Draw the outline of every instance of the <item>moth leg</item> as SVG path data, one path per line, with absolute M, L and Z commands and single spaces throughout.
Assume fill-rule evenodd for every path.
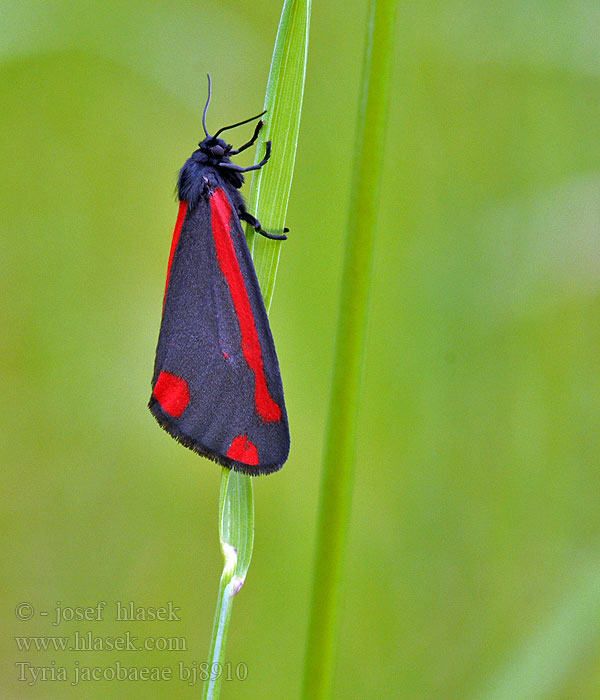
M 203 176 L 202 179 L 201 190 L 203 194 L 209 194 L 213 189 L 214 191 L 215 186 L 213 182 L 210 181 L 213 179 L 206 176 Z
M 250 224 L 256 232 L 267 238 L 274 240 L 286 240 L 288 236 L 269 233 L 263 229 L 261 224 L 254 216 L 249 213 L 245 207 L 242 204 L 238 209 L 238 215 L 240 219 Z M 289 229 L 285 227 L 284 233 L 289 231 Z
M 257 139 L 260 131 L 266 122 L 260 120 L 257 124 L 253 135 L 251 139 L 246 143 L 242 146 L 236 149 L 230 151 L 230 155 L 234 155 L 239 153 L 245 150 L 253 145 Z
M 265 156 L 262 161 L 257 164 L 247 167 L 242 167 L 236 164 L 224 162 L 218 163 L 218 167 L 229 169 L 238 172 L 242 173 L 250 171 L 257 170 L 261 168 L 266 164 L 270 157 L 271 153 L 271 140 L 266 143 L 266 151 Z

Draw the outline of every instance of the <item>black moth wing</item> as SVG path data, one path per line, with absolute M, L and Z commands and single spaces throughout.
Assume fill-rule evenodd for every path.
M 227 467 L 252 475 L 269 473 L 280 469 L 289 454 L 289 430 L 279 366 L 266 311 L 250 253 L 237 212 L 239 193 L 229 182 L 213 176 L 210 184 L 187 210 L 172 259 L 166 292 L 152 385 L 153 391 L 149 406 L 160 425 L 175 438 L 193 450 Z M 257 413 L 256 382 L 256 361 L 249 363 L 242 346 L 243 329 L 247 346 L 249 323 L 255 327 L 268 394 L 280 410 L 279 420 L 265 420 Z M 230 265 L 238 281 L 243 280 L 251 313 L 240 319 L 240 306 L 235 304 L 230 280 L 224 273 L 216 247 L 223 244 L 223 219 L 228 219 L 226 229 L 236 260 Z M 189 395 L 189 400 L 182 413 L 162 398 L 166 378 L 171 382 L 184 381 Z

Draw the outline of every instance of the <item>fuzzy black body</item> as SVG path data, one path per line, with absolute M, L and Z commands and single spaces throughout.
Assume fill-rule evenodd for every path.
M 240 219 L 250 221 L 260 233 L 261 226 L 248 212 L 239 189 L 243 183 L 243 169 L 230 162 L 232 148 L 221 139 L 208 136 L 183 166 L 178 179 L 179 215 L 173 239 L 149 408 L 161 426 L 184 445 L 224 466 L 252 475 L 269 473 L 278 470 L 287 459 L 290 445 L 288 423 L 278 361 L 262 296 Z
M 246 211 L 244 198 L 239 190 L 245 182 L 242 172 L 227 168 L 219 167 L 219 163 L 232 164 L 228 152 L 232 148 L 221 139 L 216 139 L 216 143 L 211 148 L 218 149 L 216 157 L 210 151 L 210 145 L 206 148 L 199 147 L 186 162 L 179 173 L 177 188 L 178 197 L 180 201 L 186 201 L 192 210 L 202 197 L 206 198 L 207 192 L 220 187 L 225 191 L 233 206 L 238 211 Z

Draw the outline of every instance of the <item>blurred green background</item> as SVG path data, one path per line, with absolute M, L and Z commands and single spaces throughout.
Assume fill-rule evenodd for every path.
M 598 422 L 600 415 L 600 15 L 597 2 L 463 2 L 401 4 L 388 140 L 372 158 L 384 158 L 386 175 L 378 235 L 335 698 L 596 700 L 600 695 L 600 491 Z M 200 138 L 207 70 L 214 80 L 209 130 L 260 111 L 281 7 L 278 2 L 7 1 L 1 12 L 2 284 L 4 302 L 1 355 L 2 391 L 2 624 L 0 697 L 7 700 L 38 698 L 199 698 L 202 689 L 178 679 L 178 663 L 196 667 L 206 659 L 221 563 L 216 532 L 220 469 L 170 440 L 146 411 L 175 206 L 175 175 Z M 292 232 L 283 250 L 271 318 L 283 374 L 292 431 L 292 456 L 282 473 L 255 481 L 256 544 L 248 581 L 235 603 L 227 656 L 248 678 L 223 682 L 222 698 L 297 698 L 300 690 L 309 598 L 321 454 L 328 396 L 366 14 L 365 0 L 314 2 L 304 113 L 288 220 Z M 25 651 L 14 636 L 71 636 L 76 632 L 98 636 L 184 637 L 186 651 Z M 116 666 L 172 667 L 174 679 L 160 682 L 74 681 L 75 667 Z M 181 621 L 116 622 L 115 601 L 151 607 L 173 601 Z M 104 619 L 52 625 L 54 607 L 94 606 L 106 600 Z M 34 681 L 28 665 L 67 668 L 68 681 Z M 21 601 L 34 605 L 32 620 L 18 620 L 14 608 Z

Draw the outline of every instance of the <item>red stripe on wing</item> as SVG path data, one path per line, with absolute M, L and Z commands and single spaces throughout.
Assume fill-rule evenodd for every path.
M 212 231 L 220 268 L 228 284 L 236 315 L 240 326 L 242 350 L 246 361 L 255 376 L 255 408 L 257 413 L 264 422 L 280 422 L 282 413 L 281 408 L 271 396 L 267 386 L 260 343 L 253 313 L 244 279 L 239 264 L 231 234 L 232 209 L 226 193 L 218 187 L 210 197 Z
M 188 209 L 188 201 L 180 201 L 178 214 L 173 234 L 168 265 L 167 275 L 163 303 L 163 312 L 164 309 L 173 259 L 180 235 L 182 226 Z

